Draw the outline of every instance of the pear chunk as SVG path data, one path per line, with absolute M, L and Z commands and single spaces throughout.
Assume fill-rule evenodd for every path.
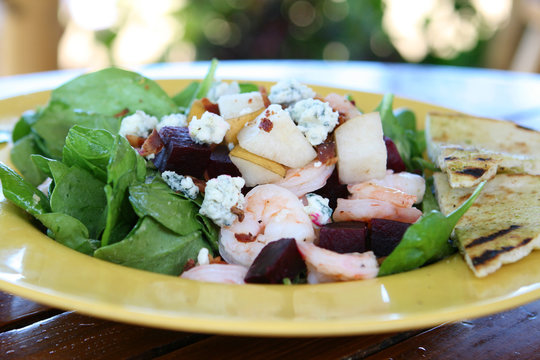
M 255 120 L 246 124 L 244 128 L 239 132 L 237 138 L 240 146 L 250 152 L 263 157 L 292 168 L 299 168 L 304 166 L 316 157 L 316 153 L 313 147 L 294 123 L 288 112 L 283 110 L 280 105 L 270 105 L 267 109 L 260 114 Z
M 237 135 L 242 129 L 247 122 L 253 121 L 256 117 L 260 115 L 264 108 L 258 110 L 247 114 L 232 118 L 225 120 L 229 123 L 230 127 L 225 136 L 225 141 L 228 145 L 230 143 L 235 144 L 238 143 L 237 139 Z
M 247 160 L 263 167 L 277 174 L 281 177 L 285 177 L 287 169 L 286 167 L 278 163 L 273 161 L 251 153 L 244 149 L 239 146 L 236 146 L 230 151 L 229 156 L 234 156 L 242 159 Z
M 272 183 L 282 179 L 282 176 L 262 166 L 248 160 L 243 159 L 230 154 L 230 158 L 232 163 L 236 166 L 242 175 L 242 177 L 245 181 L 245 185 L 248 187 L 252 187 L 257 185 L 264 184 Z
M 337 128 L 335 132 L 336 149 L 338 160 L 338 173 L 340 182 L 344 184 L 353 184 L 373 179 L 383 178 L 386 173 L 386 167 L 387 153 L 383 135 L 382 125 L 379 113 L 371 113 L 357 116 L 348 120 Z

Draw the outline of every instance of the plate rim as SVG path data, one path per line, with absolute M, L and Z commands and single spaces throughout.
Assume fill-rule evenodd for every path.
M 357 319 L 305 320 L 296 320 L 284 319 L 280 320 L 226 319 L 213 316 L 203 317 L 199 314 L 191 316 L 177 314 L 167 322 L 165 316 L 153 313 L 154 308 L 134 310 L 116 305 L 99 303 L 77 298 L 63 297 L 33 284 L 6 280 L 3 272 L 0 276 L 0 289 L 44 304 L 68 310 L 75 310 L 88 315 L 133 324 L 176 330 L 233 335 L 262 336 L 331 336 L 376 333 L 420 328 L 463 319 L 483 316 L 515 307 L 540 298 L 540 282 L 527 285 L 525 290 L 521 288 L 509 294 L 493 298 L 484 299 L 472 305 L 447 308 L 442 312 L 427 312 L 420 315 L 416 314 L 413 319 L 405 317 L 383 320 L 367 320 L 363 322 Z M 50 90 L 0 99 L 0 115 L 2 115 L 2 104 L 11 101 L 30 101 L 50 94 Z M 306 84 L 315 88 L 341 92 L 382 97 L 382 94 L 367 93 L 357 90 Z M 443 107 L 401 97 L 396 97 L 397 102 L 415 103 L 438 110 L 450 110 Z M 168 84 L 186 83 L 194 79 L 175 78 L 156 80 L 161 85 Z M 323 285 L 292 285 L 289 289 L 307 286 L 333 286 L 333 283 Z M 261 84 L 272 83 L 267 81 L 252 81 Z M 122 267 L 115 264 L 106 263 L 107 266 Z M 265 287 L 270 285 L 246 285 L 250 286 Z M 142 271 L 121 267 L 130 271 Z M 0 240 L 0 253 L 3 247 Z M 403 276 L 411 272 L 396 275 Z M 178 279 L 183 282 L 191 280 Z M 3 211 L 0 205 L 0 216 Z M 77 255 L 73 250 L 65 248 Z M 234 285 L 218 285 L 230 287 Z M 152 276 L 167 276 L 158 274 Z M 132 317 L 138 315 L 137 319 Z M 460 256 L 456 254 L 452 257 Z

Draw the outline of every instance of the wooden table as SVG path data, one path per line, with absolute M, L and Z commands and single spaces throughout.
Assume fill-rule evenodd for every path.
M 50 308 L 0 291 L 0 359 L 84 358 L 110 358 L 159 359 L 191 358 L 202 359 L 216 358 L 317 359 L 407 359 L 420 358 L 443 359 L 538 359 L 540 347 L 540 300 L 508 311 L 477 319 L 469 319 L 425 329 L 383 334 L 327 338 L 258 338 L 186 333 L 135 326 L 90 317 L 74 312 Z M 464 112 L 516 121 L 523 125 L 540 129 L 540 76 L 536 75 L 472 69 L 354 62 L 336 63 L 283 61 L 279 62 L 222 62 L 218 72 L 219 77 L 270 80 L 292 75 L 304 82 L 347 87 L 359 90 L 378 92 L 392 92 L 398 95 L 453 108 Z M 0 78 L 0 98 L 53 87 L 76 75 L 79 71 L 66 71 Z M 207 63 L 153 65 L 142 69 L 145 74 L 156 78 L 183 76 L 188 72 L 192 78 L 204 75 Z

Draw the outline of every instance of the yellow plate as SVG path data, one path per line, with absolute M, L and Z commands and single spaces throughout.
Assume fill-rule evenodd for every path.
M 71 309 L 94 316 L 136 324 L 178 330 L 240 335 L 300 336 L 361 334 L 426 327 L 450 321 L 480 316 L 504 310 L 540 298 L 540 252 L 535 252 L 518 263 L 507 265 L 493 275 L 483 279 L 476 279 L 457 254 L 438 263 L 411 272 L 365 281 L 316 285 L 275 286 L 263 285 L 227 285 L 198 282 L 136 270 L 109 263 L 78 253 L 55 242 L 41 233 L 31 225 L 28 216 L 4 199 L 0 203 L 0 289 L 45 304 L 64 309 Z M 45 92 L 0 101 L 0 127 L 10 127 L 22 111 L 46 103 L 49 94 Z M 340 93 L 351 93 L 361 109 L 373 109 L 381 99 L 380 95 L 317 87 L 313 88 L 323 95 L 332 91 Z M 441 110 L 434 106 L 403 99 L 396 99 L 395 106 L 408 106 L 415 111 L 419 119 L 423 119 L 428 110 Z M 159 82 L 171 94 L 187 85 L 187 80 L 169 80 Z M 9 145 L 0 148 L 0 160 L 7 162 Z

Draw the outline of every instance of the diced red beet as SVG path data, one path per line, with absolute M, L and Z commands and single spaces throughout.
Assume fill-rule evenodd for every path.
M 231 161 L 229 155 L 229 150 L 227 146 L 223 145 L 219 145 L 215 147 L 210 156 L 210 160 L 208 164 L 207 171 L 208 178 L 214 178 L 218 176 L 223 174 L 228 175 L 235 177 L 241 175 L 238 169 Z
M 384 136 L 385 143 L 387 152 L 387 169 L 393 170 L 395 172 L 401 172 L 406 170 L 405 164 L 399 153 L 397 148 L 394 142 L 388 137 Z
M 388 256 L 400 242 L 406 230 L 412 224 L 386 219 L 371 219 L 370 239 L 371 245 L 371 249 L 377 257 Z
M 325 186 L 319 189 L 314 192 L 315 193 L 329 199 L 329 206 L 333 209 L 335 209 L 337 205 L 337 198 L 347 198 L 349 194 L 346 184 L 340 184 L 337 169 L 337 167 L 329 178 L 328 178 Z
M 271 283 L 273 284 L 282 283 L 285 278 L 293 279 L 298 276 L 301 272 L 306 270 L 306 266 L 299 251 L 294 238 L 284 238 L 268 244 L 263 248 L 250 267 L 244 279 L 247 283 Z
M 348 253 L 357 252 L 362 253 L 368 250 L 366 245 L 367 233 L 368 231 L 366 222 L 353 221 L 347 222 L 337 222 L 327 224 L 321 227 L 317 246 L 339 253 Z
M 208 145 L 195 143 L 191 138 L 187 127 L 165 127 L 160 130 L 159 134 L 164 144 L 164 148 L 155 156 L 153 162 L 160 172 L 167 171 L 174 171 L 179 174 L 193 176 L 198 178 L 202 178 L 209 161 L 211 153 L 211 149 Z

